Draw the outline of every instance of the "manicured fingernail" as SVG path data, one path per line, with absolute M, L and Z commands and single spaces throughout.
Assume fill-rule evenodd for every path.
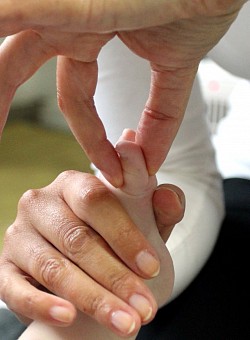
M 129 314 L 123 311 L 117 311 L 113 312 L 111 317 L 111 321 L 114 327 L 118 329 L 121 332 L 128 335 L 134 331 L 135 327 L 135 322 L 132 316 Z
M 151 254 L 147 251 L 142 251 L 137 255 L 136 260 L 136 262 L 139 269 L 145 274 L 149 277 L 155 277 L 159 274 L 160 270 L 160 268 L 159 261 Z
M 138 311 L 141 317 L 143 322 L 145 322 L 149 320 L 152 316 L 153 310 L 151 305 L 147 299 L 143 296 L 138 294 L 135 294 L 131 296 L 129 300 L 129 304 Z
M 73 321 L 74 317 L 74 316 L 67 308 L 60 306 L 55 306 L 50 309 L 50 314 L 52 318 L 58 321 L 65 323 L 69 323 Z

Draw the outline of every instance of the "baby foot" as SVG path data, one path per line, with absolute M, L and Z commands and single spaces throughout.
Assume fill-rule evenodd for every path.
M 120 157 L 123 173 L 124 183 L 122 187 L 118 189 L 113 187 L 104 179 L 105 183 L 109 188 L 119 199 L 124 207 L 127 211 L 134 222 L 151 243 L 158 254 L 161 264 L 161 269 L 159 275 L 152 279 L 146 281 L 154 295 L 159 306 L 163 306 L 170 297 L 172 291 L 174 279 L 174 271 L 171 257 L 159 233 L 155 220 L 152 204 L 152 196 L 157 185 L 156 176 L 149 176 L 146 166 L 143 153 L 139 145 L 134 142 L 135 133 L 130 130 L 125 130 L 117 144 L 116 149 Z

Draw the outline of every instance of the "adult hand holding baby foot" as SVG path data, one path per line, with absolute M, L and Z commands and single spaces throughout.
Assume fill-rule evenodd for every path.
M 151 278 L 159 267 L 157 254 L 146 238 L 134 223 L 114 195 L 93 175 L 70 171 L 62 174 L 50 185 L 42 189 L 29 191 L 21 199 L 19 203 L 17 219 L 8 230 L 0 260 L 0 296 L 14 312 L 31 320 L 39 320 L 43 327 L 51 329 L 55 326 L 69 326 L 73 321 L 77 309 L 92 316 L 93 320 L 84 315 L 88 327 L 93 327 L 97 331 L 100 322 L 100 334 L 104 334 L 105 328 L 113 330 L 114 334 L 109 332 L 110 340 L 115 334 L 126 335 L 131 328 L 123 325 L 123 331 L 117 330 L 120 313 L 113 313 L 117 311 L 127 312 L 134 328 L 133 335 L 137 332 L 142 323 L 151 321 L 158 307 L 153 296 L 141 278 Z M 181 190 L 173 186 L 165 185 L 150 193 L 157 223 L 160 229 L 170 235 L 173 225 L 183 217 L 184 209 L 179 198 L 185 199 Z M 54 332 L 61 332 L 60 339 L 68 336 L 76 324 L 81 325 L 80 321 L 61 331 L 55 328 Z M 162 303 L 171 290 L 171 271 L 169 289 L 161 294 L 156 294 L 157 302 Z M 154 254 L 153 266 L 146 255 Z M 52 293 L 44 292 L 44 287 Z M 145 178 L 145 185 L 148 179 L 148 174 Z M 30 241 L 27 248 L 27 237 Z M 86 332 L 86 322 L 84 324 Z
M 134 142 L 135 132 L 126 130 L 123 134 L 116 147 L 121 162 L 124 179 L 123 188 L 117 189 L 107 182 L 105 178 L 101 175 L 101 179 L 109 189 L 119 200 L 140 230 L 146 238 L 157 251 L 160 262 L 160 271 L 154 273 L 153 278 L 144 282 L 150 287 L 158 305 L 163 305 L 170 296 L 173 287 L 174 277 L 172 261 L 164 243 L 159 233 L 155 220 L 152 202 L 153 195 L 157 185 L 155 176 L 149 176 L 147 170 L 143 154 L 141 148 Z M 124 336 L 134 340 L 140 328 L 140 324 L 148 323 L 155 315 L 157 308 L 154 301 L 145 289 L 140 292 L 138 291 L 143 279 L 139 279 L 132 275 L 124 272 L 121 280 L 115 281 L 110 288 L 113 292 L 118 288 L 126 294 L 130 285 L 135 285 L 134 290 L 137 292 L 127 297 L 127 302 L 138 314 L 134 313 L 123 304 L 116 305 L 116 309 L 110 307 L 110 298 L 106 292 L 106 299 L 99 300 L 109 316 L 106 330 L 85 314 L 79 312 L 75 322 L 68 328 L 57 328 L 38 322 L 34 322 L 21 337 L 22 340 L 32 339 L 32 335 L 37 340 L 48 338 L 54 340 L 72 339 L 76 340 L 80 339 L 91 340 L 96 337 L 114 340 Z M 116 254 L 120 257 L 124 256 L 125 251 L 129 254 L 134 254 L 134 245 L 128 240 L 133 240 L 136 236 L 134 228 L 129 227 L 125 229 L 121 227 L 121 223 L 119 221 L 112 225 L 112 231 L 108 226 L 109 243 L 112 247 L 117 246 Z M 104 254 L 102 251 L 102 264 L 103 268 L 99 266 L 99 271 L 104 278 L 101 279 L 99 274 L 99 282 L 103 284 L 107 289 L 107 272 L 111 272 L 113 266 L 111 261 L 109 261 L 109 267 L 105 267 L 104 258 Z M 152 251 L 149 247 L 141 255 L 142 267 L 147 268 L 147 251 L 152 255 Z M 101 236 L 108 239 L 105 226 L 99 230 Z M 95 266 L 95 262 L 98 261 L 98 252 L 95 257 L 90 262 L 90 267 Z M 102 323 L 100 318 L 101 314 L 95 313 L 95 318 Z M 125 247 L 122 252 L 119 245 L 123 243 Z M 104 210 L 112 208 L 106 204 Z M 172 227 L 168 227 L 168 234 L 170 234 Z M 91 277 L 95 277 L 92 271 Z M 183 197 L 181 191 L 178 193 Z M 180 201 L 178 197 L 178 203 L 180 206 Z
M 146 237 L 147 239 L 157 252 L 160 262 L 159 273 L 156 273 L 154 278 L 146 282 L 155 296 L 158 306 L 162 306 L 169 298 L 171 294 L 174 282 L 174 273 L 172 261 L 169 253 L 166 247 L 165 242 L 162 238 L 156 223 L 152 202 L 152 198 L 157 186 L 156 176 L 149 176 L 148 173 L 143 153 L 139 145 L 135 144 L 135 132 L 131 130 L 125 130 L 122 135 L 116 146 L 116 150 L 119 155 L 123 173 L 124 183 L 122 187 L 118 189 L 112 187 L 103 177 L 102 179 L 107 187 L 115 194 L 134 222 Z M 169 236 L 171 232 L 168 227 L 167 235 Z M 127 246 L 129 252 L 129 243 Z M 182 194 L 180 190 L 180 198 Z
M 156 178 L 148 176 L 142 152 L 139 146 L 129 139 L 133 133 L 126 133 L 126 141 L 121 141 L 117 147 L 120 155 L 126 182 L 121 190 L 109 186 L 113 194 L 95 176 L 74 172 L 67 172 L 62 174 L 48 187 L 26 193 L 20 201 L 17 219 L 6 235 L 4 249 L 0 260 L 1 282 L 1 296 L 12 310 L 31 319 L 40 320 L 39 324 L 45 330 L 57 333 L 62 340 L 84 324 L 84 332 L 91 334 L 89 339 L 93 339 L 92 329 L 103 334 L 107 333 L 110 339 L 116 338 L 116 333 L 120 336 L 136 334 L 142 323 L 147 323 L 154 317 L 157 307 L 154 297 L 159 305 L 163 304 L 171 293 L 173 282 L 173 270 L 171 260 L 155 224 L 153 209 L 159 227 L 169 235 L 173 227 L 183 216 L 184 208 L 180 201 L 184 196 L 180 189 L 166 185 L 156 190 Z M 73 322 L 75 311 L 73 305 L 86 314 L 80 314 L 76 322 L 70 327 L 59 329 L 52 326 L 68 326 Z M 38 289 L 43 286 L 59 296 L 51 295 Z M 157 257 L 159 257 L 161 269 L 159 275 L 154 271 L 159 269 Z M 117 201 L 116 194 L 126 207 L 127 211 Z M 149 260 L 149 254 L 155 258 L 152 264 Z M 38 323 L 34 323 L 27 331 L 31 331 Z M 154 280 L 142 280 L 156 275 Z M 148 282 L 152 293 L 145 286 Z M 124 312 L 128 316 L 124 324 Z M 29 247 L 25 244 L 28 236 Z M 15 246 L 18 241 L 18 252 Z M 97 325 L 96 320 L 103 326 Z M 86 313 L 94 318 L 89 318 Z M 39 334 L 43 334 L 40 328 Z

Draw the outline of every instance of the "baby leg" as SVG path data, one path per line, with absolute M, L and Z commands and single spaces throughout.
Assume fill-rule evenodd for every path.
M 161 264 L 160 274 L 153 279 L 146 281 L 155 296 L 159 306 L 163 305 L 169 298 L 172 292 L 174 277 L 174 273 L 172 261 L 168 251 L 159 233 L 155 220 L 152 204 L 152 196 L 156 187 L 157 183 L 155 176 L 149 176 L 144 158 L 143 153 L 139 145 L 134 142 L 134 132 L 126 129 L 116 146 L 116 149 L 120 156 L 123 171 L 124 183 L 122 188 L 117 189 L 112 186 L 103 178 L 102 179 L 110 189 L 120 200 L 122 204 L 138 227 L 148 239 L 154 247 L 158 254 Z
M 163 305 L 168 299 L 172 291 L 174 275 L 172 261 L 164 243 L 159 234 L 155 221 L 152 205 L 152 195 L 156 186 L 156 178 L 148 175 L 142 151 L 138 145 L 133 141 L 134 137 L 134 133 L 130 131 L 126 131 L 117 145 L 117 151 L 120 155 L 124 178 L 124 184 L 121 189 L 117 189 L 112 186 L 102 177 L 101 178 L 110 189 L 120 200 L 131 217 L 140 229 L 147 237 L 151 242 L 158 254 L 161 264 L 161 269 L 159 274 L 152 279 L 146 282 L 154 294 L 159 306 Z M 41 340 L 45 339 L 62 340 L 70 340 L 68 339 L 80 340 L 105 339 L 116 340 L 121 338 L 86 315 L 79 312 L 76 322 L 71 327 L 63 328 L 55 327 L 37 322 L 33 322 L 23 334 L 19 340 Z M 136 336 L 134 335 L 129 338 L 134 340 Z M 132 327 L 131 333 L 134 332 Z M 127 333 L 130 334 L 130 329 Z

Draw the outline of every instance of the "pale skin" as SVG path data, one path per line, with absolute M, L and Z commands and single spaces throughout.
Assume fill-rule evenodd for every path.
M 145 7 L 145 1 L 125 1 L 103 2 L 109 6 L 100 7 L 100 1 L 45 1 L 41 2 L 25 1 L 3 1 L 0 5 L 0 35 L 18 34 L 8 39 L 1 48 L 0 61 L 0 90 L 1 94 L 0 111 L 0 121 L 3 128 L 11 101 L 16 88 L 38 69 L 40 65 L 52 56 L 59 54 L 63 56 L 58 58 L 58 70 L 59 102 L 77 138 L 95 164 L 106 173 L 106 178 L 110 179 L 115 186 L 121 186 L 123 182 L 120 163 L 113 148 L 107 140 L 103 127 L 97 118 L 93 105 L 93 95 L 96 83 L 97 70 L 95 61 L 101 47 L 117 32 L 122 39 L 131 49 L 152 63 L 152 81 L 150 94 L 136 137 L 137 141 L 142 147 L 145 154 L 148 168 L 151 174 L 155 173 L 166 154 L 179 127 L 199 61 L 224 33 L 236 16 L 244 1 L 177 1 L 173 2 L 165 1 L 158 2 L 148 1 Z M 2 293 L 13 309 L 16 296 L 29 296 L 31 286 L 25 285 L 24 274 L 16 264 L 18 259 L 12 254 L 11 260 L 4 258 L 4 271 Z M 35 298 L 30 300 L 28 306 L 19 302 L 19 311 L 28 311 L 28 317 L 33 318 L 37 316 L 44 321 L 55 322 L 48 312 L 57 298 L 50 296 L 43 299 L 36 291 L 32 291 L 34 297 L 46 302 L 38 312 L 34 308 Z M 145 239 L 140 238 L 139 247 L 135 245 L 134 239 L 129 240 L 134 246 L 132 254 L 127 258 L 124 243 L 120 248 L 122 253 L 121 257 L 139 276 L 148 277 L 147 273 L 138 272 L 135 259 L 139 251 L 150 248 Z M 59 292 L 59 282 L 51 290 L 65 297 L 77 305 L 76 297 L 68 294 L 63 286 Z M 15 279 L 18 286 L 26 289 L 18 291 L 24 295 L 7 292 L 6 286 L 12 282 L 10 278 Z M 67 311 L 71 310 L 71 321 L 74 310 L 72 305 L 60 300 Z M 9 233 L 17 234 L 21 245 L 21 233 L 17 233 L 16 225 Z M 84 10 L 84 5 L 96 7 L 96 11 Z M 26 196 L 21 203 L 26 206 L 31 197 Z M 37 237 L 33 228 L 30 236 L 34 241 Z M 62 194 L 58 181 L 49 188 L 58 186 L 58 191 Z M 127 224 L 128 218 L 118 209 Z M 50 238 L 55 243 L 56 236 L 51 233 Z M 28 262 L 27 258 L 22 265 L 26 267 Z M 85 13 L 87 20 L 81 20 Z M 7 244 L 12 245 L 9 236 Z M 72 44 L 76 41 L 76 50 Z M 170 106 L 165 105 L 167 99 Z M 143 289 L 139 292 L 146 294 Z M 79 11 L 79 4 L 83 10 Z M 158 53 L 159 48 L 163 53 Z
M 58 56 L 57 76 L 58 102 L 75 136 L 90 159 L 112 184 L 117 187 L 121 186 L 123 181 L 120 161 L 113 147 L 107 139 L 104 128 L 96 112 L 93 99 L 98 73 L 96 60 L 102 47 L 117 34 L 122 41 L 135 53 L 149 61 L 152 71 L 151 87 L 148 100 L 143 111 L 136 135 L 136 142 L 141 146 L 145 156 L 148 170 L 151 175 L 156 173 L 166 156 L 181 123 L 185 110 L 199 62 L 227 31 L 245 2 L 244 0 L 162 0 L 158 1 L 150 0 L 102 0 L 64 0 L 60 1 L 2 0 L 0 6 L 0 36 L 11 35 L 0 48 L 0 132 L 6 121 L 11 102 L 17 88 L 37 71 L 41 65 L 54 56 Z
M 155 176 L 148 176 L 146 165 L 141 148 L 134 142 L 135 134 L 131 131 L 126 131 L 123 135 L 121 141 L 117 144 L 116 149 L 119 155 L 123 171 L 124 181 L 124 186 L 120 189 L 116 189 L 112 186 L 102 177 L 102 180 L 120 201 L 133 220 L 157 251 L 161 266 L 160 273 L 146 283 L 154 295 L 158 306 L 163 305 L 170 298 L 174 280 L 174 273 L 172 261 L 164 242 L 158 230 L 154 215 L 152 204 L 152 196 L 157 184 Z M 130 298 L 132 305 L 136 306 L 139 316 L 130 312 L 123 307 L 119 310 L 112 310 L 109 305 L 108 298 L 102 301 L 102 307 L 106 309 L 110 315 L 111 324 L 108 330 L 89 317 L 85 314 L 79 313 L 76 320 L 73 325 L 67 328 L 59 328 L 37 322 L 32 323 L 24 333 L 20 339 L 32 339 L 36 340 L 48 338 L 51 339 L 90 339 L 96 338 L 117 339 L 125 336 L 134 340 L 141 324 L 151 321 L 157 307 L 149 304 L 145 296 L 137 294 Z M 124 276 L 123 286 L 126 291 L 126 279 Z M 100 262 L 100 272 L 102 264 Z M 129 252 L 129 243 L 127 246 Z
M 152 314 L 148 321 L 152 319 L 157 309 L 156 299 L 141 278 L 148 279 L 157 273 L 160 265 L 157 253 L 146 237 L 129 216 L 114 194 L 95 176 L 74 171 L 69 171 L 62 174 L 47 187 L 37 190 L 31 190 L 24 194 L 19 203 L 17 218 L 6 234 L 3 250 L 0 259 L 0 298 L 27 323 L 34 319 L 51 325 L 68 326 L 73 322 L 77 309 L 88 314 L 105 327 L 113 330 L 111 319 L 112 311 L 122 310 L 127 312 L 136 320 L 135 332 L 139 327 L 150 309 Z M 184 211 L 184 195 L 180 189 L 172 185 L 161 185 L 152 195 L 151 199 L 155 214 L 155 220 L 162 237 L 166 242 L 175 224 L 182 219 Z M 147 303 L 143 310 L 135 305 L 133 296 L 143 296 Z M 44 287 L 55 294 L 44 293 Z M 105 303 L 110 308 L 101 308 Z

